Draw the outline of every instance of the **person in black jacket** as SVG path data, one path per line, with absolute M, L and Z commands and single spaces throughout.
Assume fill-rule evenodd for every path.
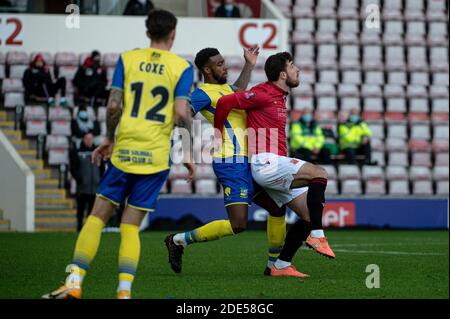
M 91 212 L 95 201 L 97 183 L 99 183 L 103 169 L 99 167 L 91 162 L 91 155 L 95 148 L 93 141 L 95 137 L 90 133 L 85 134 L 79 147 L 73 146 L 70 152 L 70 170 L 72 177 L 76 180 L 77 186 L 77 231 L 81 230 L 83 224 L 83 220 L 85 216 L 85 210 L 87 207 L 88 214 Z
M 130 0 L 127 4 L 125 9 L 123 15 L 147 15 L 150 11 L 154 9 L 154 6 L 152 2 L 148 0 Z
M 101 64 L 101 54 L 97 51 L 93 51 L 91 54 L 78 69 L 73 80 L 73 83 L 77 90 L 77 96 L 78 104 L 83 104 L 87 101 L 91 106 L 97 105 L 96 103 L 105 101 L 98 101 L 98 99 L 106 100 L 107 94 L 106 87 L 108 83 L 107 78 L 107 70 Z
M 61 93 L 61 98 L 60 103 L 63 107 L 67 105 L 67 101 L 65 97 L 66 91 L 66 80 L 64 77 L 60 77 L 56 82 L 53 82 L 49 67 L 41 54 L 37 54 L 24 73 L 22 81 L 25 89 L 27 101 L 32 103 L 35 102 L 48 103 L 49 105 L 53 105 L 55 96 L 59 90 Z
M 239 8 L 234 4 L 234 0 L 223 0 L 221 5 L 216 9 L 215 16 L 218 17 L 225 17 L 240 18 L 241 16 Z
M 87 133 L 92 133 L 95 137 L 100 135 L 100 125 L 98 121 L 94 121 L 90 119 L 87 110 L 85 106 L 80 106 L 77 114 L 76 118 L 72 120 L 71 125 L 72 136 L 76 138 L 82 139 Z

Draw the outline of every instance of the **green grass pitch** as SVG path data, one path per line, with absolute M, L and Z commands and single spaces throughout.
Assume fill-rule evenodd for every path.
M 447 231 L 374 231 L 339 230 L 327 232 L 329 241 L 337 256 L 337 260 L 329 260 L 304 247 L 296 255 L 294 263 L 300 271 L 307 273 L 312 277 L 304 279 L 267 277 L 262 275 L 267 257 L 266 234 L 262 231 L 248 231 L 239 235 L 212 242 L 192 245 L 185 250 L 182 274 L 176 274 L 172 272 L 167 261 L 167 253 L 163 241 L 168 232 L 145 232 L 141 234 L 141 258 L 133 289 L 133 298 L 173 298 L 177 299 L 194 298 L 404 298 L 448 298 L 449 251 Z M 42 234 L 0 233 L 0 298 L 36 298 L 57 288 L 65 277 L 65 266 L 70 261 L 77 234 Z M 117 281 L 117 263 L 119 243 L 119 233 L 104 233 L 97 257 L 92 264 L 83 288 L 83 298 L 114 298 Z M 366 267 L 371 264 L 378 264 L 380 272 L 380 288 L 367 289 L 366 284 Z

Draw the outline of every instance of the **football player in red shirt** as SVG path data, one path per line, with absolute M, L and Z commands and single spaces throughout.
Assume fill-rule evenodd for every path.
M 221 97 L 218 102 L 216 108 L 214 125 L 218 132 L 222 132 L 228 113 L 234 108 L 247 110 L 247 115 L 249 154 L 251 161 L 252 176 L 257 183 L 262 186 L 271 197 L 280 207 L 285 204 L 300 216 L 300 220 L 288 232 L 285 245 L 276 263 L 272 268 L 272 275 L 291 275 L 297 271 L 291 264 L 291 260 L 303 241 L 311 248 L 323 255 L 334 259 L 335 257 L 324 234 L 322 224 L 322 215 L 325 204 L 325 191 L 327 183 L 327 173 L 322 167 L 293 158 L 287 157 L 286 128 L 287 111 L 286 106 L 286 99 L 290 88 L 299 86 L 299 69 L 293 62 L 292 56 L 287 51 L 270 56 L 267 60 L 265 66 L 265 72 L 268 78 L 268 82 L 260 84 L 247 91 L 243 91 Z

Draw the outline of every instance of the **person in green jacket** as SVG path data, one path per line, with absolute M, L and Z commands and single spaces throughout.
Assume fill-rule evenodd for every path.
M 319 125 L 317 125 L 313 118 L 313 113 L 311 109 L 308 108 L 303 110 L 301 118 L 296 122 L 291 125 L 290 140 L 290 149 L 292 156 L 308 162 L 314 162 L 312 159 L 314 154 L 320 163 L 325 164 L 331 164 L 330 150 L 324 147 L 325 137 Z
M 372 136 L 372 132 L 365 122 L 361 120 L 359 109 L 352 109 L 346 122 L 340 124 L 338 129 L 340 149 L 344 152 L 346 160 L 348 164 L 356 164 L 356 155 L 365 155 L 364 164 L 371 164 L 371 152 L 370 137 Z

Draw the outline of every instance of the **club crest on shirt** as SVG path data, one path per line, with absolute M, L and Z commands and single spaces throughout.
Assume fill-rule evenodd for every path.
M 227 199 L 229 199 L 231 196 L 231 189 L 230 187 L 226 187 L 224 190 L 224 194 Z
M 244 96 L 245 98 L 245 99 L 249 100 L 255 97 L 256 95 L 256 93 L 251 91 L 250 92 L 246 92 Z
M 296 164 L 300 161 L 296 159 L 291 159 L 291 161 L 290 162 L 295 165 Z
M 248 198 L 248 189 L 246 188 L 241 188 L 240 191 L 240 197 L 243 198 Z

